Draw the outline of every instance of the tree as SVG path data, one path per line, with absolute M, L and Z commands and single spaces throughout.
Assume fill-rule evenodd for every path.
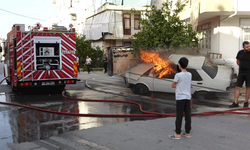
M 134 55 L 139 49 L 150 50 L 155 50 L 159 48 L 167 49 L 169 50 L 173 50 L 181 47 L 194 48 L 197 46 L 199 40 L 197 34 L 201 33 L 193 31 L 191 24 L 187 24 L 185 20 L 181 20 L 178 15 L 183 9 L 185 5 L 180 3 L 176 3 L 176 8 L 172 10 L 172 1 L 167 3 L 163 3 L 162 9 L 157 9 L 155 6 L 151 6 L 151 10 L 146 10 L 144 18 L 140 18 L 140 25 L 142 29 L 141 31 L 133 35 L 132 38 L 135 39 L 132 43 L 132 46 L 134 50 Z M 131 12 L 137 13 L 139 12 L 132 8 Z
M 83 67 L 84 64 L 86 59 L 86 56 L 89 56 L 92 60 L 91 66 L 94 67 L 102 67 L 102 63 L 103 51 L 99 48 L 101 47 L 92 47 L 91 45 L 91 41 L 87 40 L 86 41 L 85 35 L 80 34 L 76 34 L 76 44 L 77 56 L 79 57 L 80 67 Z

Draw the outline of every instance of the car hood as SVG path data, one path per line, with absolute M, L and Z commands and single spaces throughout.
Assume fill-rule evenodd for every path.
M 231 68 L 227 66 L 219 66 L 218 64 L 218 71 L 216 77 L 215 75 L 215 79 L 226 80 L 231 80 L 232 72 L 232 68 Z
M 121 76 L 136 80 L 140 78 L 141 74 L 142 75 L 147 71 L 153 67 L 155 65 L 152 63 L 142 63 L 134 67 L 129 70 L 126 71 L 121 74 Z

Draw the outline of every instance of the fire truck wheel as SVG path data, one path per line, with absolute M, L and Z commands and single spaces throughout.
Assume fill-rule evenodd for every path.
M 12 91 L 15 92 L 17 91 L 17 87 L 16 87 L 12 85 Z
M 61 85 L 60 88 L 61 92 L 62 91 L 65 89 L 65 85 Z
M 15 92 L 17 91 L 17 87 L 15 87 L 12 83 L 12 77 L 10 83 L 11 83 L 12 91 Z

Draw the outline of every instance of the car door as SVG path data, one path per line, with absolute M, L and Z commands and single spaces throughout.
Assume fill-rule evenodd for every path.
M 172 83 L 175 75 L 177 73 L 171 73 L 173 74 L 165 75 L 161 78 L 158 77 L 158 73 L 157 76 L 156 74 L 153 82 L 154 88 L 153 86 L 154 90 L 154 91 L 159 92 L 164 92 L 173 93 L 175 92 L 175 88 L 171 88 Z
M 192 75 L 191 88 L 191 92 L 192 94 L 196 91 L 202 88 L 203 88 L 203 80 L 199 74 L 196 69 L 187 68 L 187 71 L 191 73 Z

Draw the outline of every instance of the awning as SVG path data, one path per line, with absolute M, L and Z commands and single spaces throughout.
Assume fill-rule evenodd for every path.
M 153 0 L 96 0 L 95 5 L 95 9 L 99 9 L 101 7 L 106 3 L 110 3 L 116 5 L 132 6 L 149 6 L 151 5 L 151 1 Z
M 151 0 L 123 0 L 123 5 L 128 6 L 150 6 L 151 4 Z
M 87 20 L 86 21 L 84 28 L 83 34 L 85 35 L 87 40 L 98 40 L 101 38 L 102 38 L 103 33 L 109 33 L 113 34 L 115 38 L 123 38 L 123 34 L 122 15 L 122 11 L 106 11 L 93 17 Z

